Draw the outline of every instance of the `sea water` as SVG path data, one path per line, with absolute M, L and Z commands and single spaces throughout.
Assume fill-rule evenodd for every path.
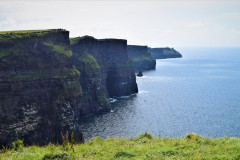
M 88 140 L 97 136 L 102 138 L 113 137 L 136 137 L 140 134 L 146 131 L 156 136 L 167 137 L 182 137 L 188 133 L 196 133 L 200 135 L 213 138 L 227 136 L 240 137 L 240 48 L 177 48 L 184 57 L 180 59 L 175 59 L 157 60 L 156 70 L 144 72 L 142 77 L 137 77 L 137 82 L 140 93 L 126 97 L 122 97 L 115 99 L 111 99 L 111 109 L 108 113 L 104 113 L 99 115 L 82 118 L 79 124 L 85 139 Z

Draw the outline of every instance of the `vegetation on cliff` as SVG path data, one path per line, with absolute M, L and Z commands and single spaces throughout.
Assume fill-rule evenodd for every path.
M 85 35 L 86 36 L 78 37 L 70 38 L 70 41 L 71 45 L 76 45 L 77 44 L 82 40 L 86 39 L 90 39 L 94 40 L 95 38 L 91 36 Z
M 26 144 L 38 144 L 42 145 L 51 142 L 58 143 L 60 139 L 59 131 L 66 130 L 71 130 L 77 135 L 80 131 L 74 128 L 74 124 L 79 117 L 81 106 L 79 100 L 83 93 L 82 85 L 79 83 L 80 73 L 75 67 L 72 61 L 72 53 L 69 41 L 69 32 L 64 30 L 60 30 L 26 31 L 17 31 L 1 32 L 0 37 L 0 100 L 0 146 L 10 144 L 18 138 L 23 139 Z
M 60 45 L 55 44 L 51 42 L 44 42 L 43 44 L 47 46 L 51 47 L 52 51 L 66 56 L 69 57 L 73 56 L 72 55 L 72 51 L 68 48 L 70 47 L 65 45 L 64 44 Z
M 79 70 L 83 70 L 84 68 L 84 74 L 85 72 L 88 76 L 88 74 L 92 74 L 100 72 L 100 67 L 97 62 L 95 58 L 91 55 L 86 52 L 80 55 L 76 54 L 74 56 L 77 62 L 76 63 L 78 67 Z
M 140 57 L 136 57 L 132 58 L 132 60 L 134 64 L 134 65 L 140 63 L 143 65 L 146 64 L 151 63 L 156 60 L 152 57 L 144 56 L 138 56 Z
M 14 31 L 10 31 L 0 32 L 0 63 L 1 67 L 7 69 L 14 68 L 15 72 L 8 72 L 14 74 L 5 78 L 10 79 L 28 79 L 53 78 L 65 78 L 71 76 L 77 76 L 81 73 L 74 68 L 70 68 L 62 65 L 68 63 L 72 56 L 72 52 L 70 48 L 69 44 L 67 40 L 68 31 L 60 29 L 51 29 L 47 30 L 32 30 Z M 57 74 L 56 69 L 54 72 L 50 72 L 50 68 L 57 67 L 57 65 L 60 71 Z M 31 72 L 25 72 L 29 70 Z M 22 74 L 20 71 L 21 68 Z
M 132 60 L 134 65 L 135 72 L 149 70 L 155 69 L 156 64 L 156 60 L 152 57 L 149 51 L 147 46 L 128 45 L 128 48 L 127 46 L 129 56 Z
M 26 30 L 10 31 L 1 31 L 0 34 L 0 42 L 12 42 L 14 40 L 21 39 L 25 39 L 35 37 L 40 37 L 51 34 L 52 32 L 53 34 L 59 32 L 64 32 L 67 30 L 61 29 L 48 29 L 44 30 Z
M 108 110 L 108 100 L 105 92 L 104 87 L 102 84 L 102 77 L 101 68 L 98 62 L 93 55 L 91 55 L 87 49 L 81 49 L 82 45 L 80 44 L 82 39 L 85 39 L 81 37 L 77 37 L 75 38 L 71 38 L 70 40 L 71 48 L 73 52 L 73 62 L 76 67 L 76 69 L 80 71 L 81 72 L 80 81 L 83 90 L 83 94 L 80 99 L 82 113 L 82 115 L 86 115 L 100 112 Z M 85 38 L 89 37 L 91 39 L 90 40 L 95 38 L 87 36 L 85 36 Z
M 119 39 L 97 39 L 93 37 L 89 36 L 84 36 L 82 37 L 70 38 L 71 47 L 74 54 L 74 60 L 75 66 L 79 66 L 77 69 L 83 74 L 84 74 L 92 80 L 98 78 L 97 82 L 100 82 L 102 87 L 96 87 L 98 88 L 102 88 L 108 98 L 109 97 L 126 96 L 137 92 L 137 88 L 136 79 L 133 68 L 132 61 L 129 59 L 127 51 L 127 40 Z M 97 98 L 100 99 L 104 99 L 104 95 Z M 92 78 L 91 75 L 94 76 L 95 73 L 95 78 Z M 91 86 L 95 86 L 92 83 Z M 89 83 L 92 82 L 88 80 Z
M 12 34 L 10 33 L 19 34 L 20 33 L 21 34 L 25 34 L 25 33 L 29 34 L 29 33 L 44 32 L 50 32 L 55 30 L 57 29 L 48 29 L 44 30 L 23 30 L 9 31 L 1 31 L 0 34 Z
M 167 48 L 149 48 L 149 52 L 150 51 L 152 56 L 156 59 L 160 59 L 173 58 L 180 58 L 183 56 L 180 53 L 173 48 L 165 47 Z
M 110 138 L 103 140 L 97 137 L 87 143 L 83 144 L 79 144 L 71 145 L 71 142 L 66 143 L 66 141 L 64 145 L 56 145 L 50 144 L 44 147 L 32 146 L 24 147 L 18 142 L 19 145 L 13 144 L 16 146 L 12 149 L 1 150 L 0 159 L 4 160 L 9 159 L 27 160 L 36 159 L 41 159 L 45 160 L 49 159 L 53 160 L 54 159 L 100 159 L 143 159 L 190 159 L 200 160 L 205 159 L 231 159 L 236 160 L 240 159 L 240 139 L 227 137 L 212 139 L 202 137 L 195 134 L 189 134 L 182 138 L 172 139 L 174 138 L 156 138 L 147 133 L 145 133 L 136 138 L 132 138 L 128 139 L 122 138 L 116 139 Z

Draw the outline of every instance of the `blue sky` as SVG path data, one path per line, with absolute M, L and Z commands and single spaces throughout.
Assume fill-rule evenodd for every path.
M 57 28 L 63 28 L 69 30 L 71 37 L 90 35 L 99 38 L 120 38 L 127 39 L 129 44 L 148 45 L 152 47 L 163 47 L 167 46 L 172 47 L 233 47 L 240 46 L 240 1 L 228 0 L 156 0 L 144 1 L 126 0 L 122 1 L 98 0 L 51 1 L 25 0 L 17 1 L 7 0 L 9 1 L 0 0 L 0 31 L 13 30 L 38 29 Z

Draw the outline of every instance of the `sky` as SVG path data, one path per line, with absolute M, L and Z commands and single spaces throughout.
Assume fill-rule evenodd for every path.
M 61 0 L 57 1 L 49 0 L 20 0 L 16 1 L 10 0 L 0 0 L 0 31 L 17 30 L 47 29 L 58 28 L 63 28 L 70 31 L 70 37 L 75 37 L 87 35 L 93 36 L 96 38 L 113 38 L 128 39 L 128 44 L 143 45 L 147 45 L 151 47 L 216 47 L 240 47 L 240 0 L 147 0 L 149 1 L 141 0 L 72 0 Z

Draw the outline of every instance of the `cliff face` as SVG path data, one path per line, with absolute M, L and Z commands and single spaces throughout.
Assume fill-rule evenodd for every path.
M 100 66 L 94 57 L 90 54 L 86 52 L 81 52 L 81 48 L 82 46 L 78 44 L 80 43 L 75 43 L 71 45 L 71 46 L 73 53 L 73 60 L 74 64 L 79 71 L 81 72 L 80 79 L 80 83 L 82 87 L 83 93 L 82 97 L 80 102 L 82 107 L 81 108 L 82 112 L 81 113 L 82 115 L 86 115 L 100 112 L 109 110 L 108 109 L 109 103 L 107 97 L 107 96 L 103 83 L 104 80 L 101 72 L 101 68 Z M 93 46 L 89 47 L 92 48 Z
M 82 88 L 79 82 L 79 78 L 80 72 L 73 67 L 72 58 L 72 52 L 70 49 L 69 32 L 64 30 L 49 30 L 26 33 L 14 33 L 0 34 L 0 145 L 8 145 L 17 138 L 24 139 L 25 143 L 32 144 L 44 144 L 50 141 L 55 142 L 60 141 L 60 132 L 66 133 L 66 131 L 75 131 L 76 141 L 79 136 L 78 130 L 75 126 L 76 118 L 81 115 L 80 110 L 79 100 L 82 94 Z
M 41 31 L 30 31 L 10 32 L 6 33 L 0 32 L 0 146 L 4 145 L 8 145 L 18 138 L 23 139 L 26 144 L 37 144 L 41 145 L 50 142 L 61 142 L 61 131 L 64 135 L 67 131 L 73 131 L 75 136 L 75 141 L 81 141 L 81 134 L 77 126 L 80 117 L 86 115 L 107 111 L 109 106 L 108 97 L 124 96 L 139 92 L 138 90 L 132 63 L 127 54 L 127 40 L 107 39 L 98 40 L 91 37 L 85 37 L 73 39 L 70 47 L 69 32 L 64 30 L 43 30 Z
M 129 56 L 132 60 L 134 65 L 135 72 L 142 71 L 150 70 L 154 70 L 156 66 L 156 61 L 151 55 L 149 51 L 147 46 L 146 46 L 128 45 L 127 48 Z
M 173 58 L 180 58 L 183 56 L 173 48 L 168 48 L 168 47 L 166 48 L 149 48 L 149 52 L 150 51 L 152 56 L 156 59 L 160 59 Z
M 99 40 L 89 36 L 80 37 L 71 39 L 71 43 L 74 54 L 80 57 L 84 55 L 94 58 L 96 61 L 97 67 L 100 71 L 95 70 L 98 75 L 98 82 L 100 82 L 102 86 L 100 89 L 101 91 L 104 90 L 107 97 L 111 97 L 126 96 L 138 92 L 137 84 L 136 83 L 136 79 L 131 61 L 128 57 L 127 50 L 127 41 L 118 39 L 101 39 Z M 75 57 L 75 62 L 78 61 Z

